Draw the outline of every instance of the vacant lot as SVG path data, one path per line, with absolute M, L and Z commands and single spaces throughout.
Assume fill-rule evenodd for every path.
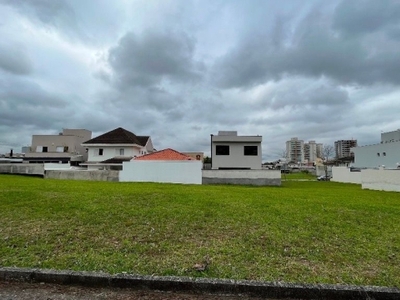
M 126 272 L 140 274 L 172 275 L 312 283 L 333 283 L 390 286 L 400 286 L 400 193 L 362 190 L 358 185 L 311 181 L 305 182 L 287 181 L 280 187 L 196 186 L 142 183 L 122 183 L 46 180 L 36 178 L 0 175 L 0 266 L 9 266 L 99 271 L 114 273 Z M 193 265 L 203 263 L 206 256 L 210 266 L 204 271 L 194 270 Z

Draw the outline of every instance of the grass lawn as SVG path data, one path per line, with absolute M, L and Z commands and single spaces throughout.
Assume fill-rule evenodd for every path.
M 281 179 L 284 180 L 316 180 L 317 176 L 311 174 L 309 173 L 299 172 L 297 173 L 287 173 L 289 174 L 283 173 L 281 175 Z
M 388 286 L 400 286 L 400 193 L 363 190 L 357 185 L 311 181 L 301 182 L 287 181 L 280 187 L 218 186 L 203 186 L 143 183 L 123 183 L 51 180 L 29 177 L 0 175 L 0 266 L 8 266 L 130 273 L 141 274 L 168 275 L 293 282 L 302 283 L 331 283 Z M 206 255 L 212 261 L 207 270 L 200 272 L 193 269 L 193 265 L 202 261 Z

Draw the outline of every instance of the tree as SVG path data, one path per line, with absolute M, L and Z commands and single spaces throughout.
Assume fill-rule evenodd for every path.
M 317 152 L 317 157 L 321 159 L 323 163 L 324 167 L 325 176 L 328 177 L 328 165 L 330 161 L 330 158 L 334 156 L 335 150 L 333 146 L 331 145 L 324 145 L 322 149 L 322 152 L 320 153 Z

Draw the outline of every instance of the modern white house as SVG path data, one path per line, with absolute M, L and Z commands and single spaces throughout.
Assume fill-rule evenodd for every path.
M 117 167 L 114 169 L 119 169 L 118 166 L 122 167 L 122 162 L 129 161 L 133 158 L 148 154 L 154 151 L 153 145 L 150 136 L 138 136 L 131 132 L 123 128 L 119 127 L 83 143 L 81 145 L 87 149 L 88 157 L 88 161 L 81 165 L 86 165 L 90 169 L 95 169 L 113 167 Z
M 40 163 L 53 162 L 57 163 L 80 162 L 87 161 L 87 154 L 84 147 L 80 144 L 92 138 L 92 132 L 85 129 L 63 129 L 63 131 L 58 134 L 50 135 L 32 135 L 32 142 L 30 147 L 24 147 L 25 154 L 24 157 L 24 161 L 32 163 Z
M 262 140 L 262 136 L 238 136 L 236 131 L 219 131 L 217 135 L 211 135 L 211 145 L 212 169 L 262 169 L 262 149 L 261 144 Z
M 381 133 L 381 142 L 377 144 L 362 146 L 351 148 L 351 150 L 354 154 L 354 162 L 353 167 L 360 168 L 375 168 L 382 167 L 390 169 L 396 169 L 400 164 L 400 129 L 389 132 Z

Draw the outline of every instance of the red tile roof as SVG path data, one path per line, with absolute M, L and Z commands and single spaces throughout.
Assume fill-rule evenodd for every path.
M 163 150 L 162 150 L 149 154 L 145 155 L 135 158 L 135 160 L 185 160 L 193 160 L 192 158 L 175 150 L 168 148 Z
M 145 146 L 150 136 L 137 136 L 133 133 L 123 128 L 120 127 L 115 129 L 85 142 L 82 144 L 135 144 Z

